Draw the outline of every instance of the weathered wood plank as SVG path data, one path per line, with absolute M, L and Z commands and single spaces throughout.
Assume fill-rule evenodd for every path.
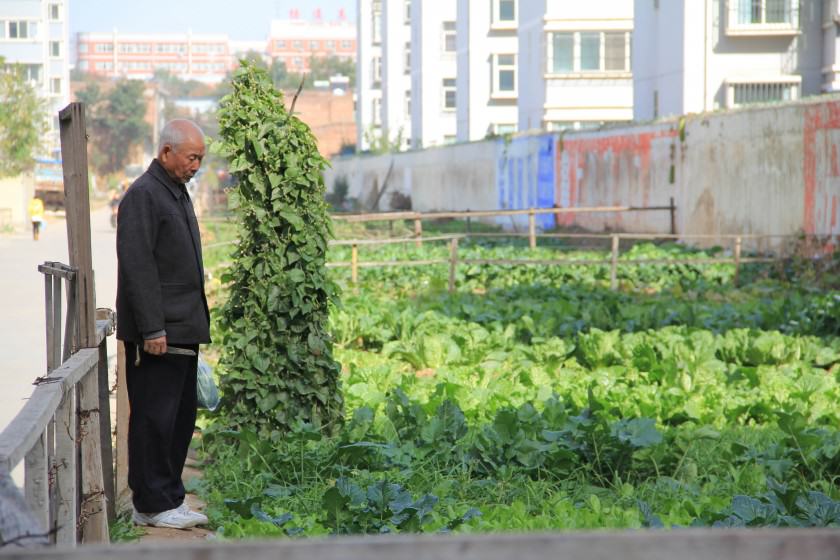
M 77 270 L 78 315 L 76 319 L 78 323 L 80 336 L 78 341 L 79 347 L 86 348 L 96 347 L 94 281 L 92 263 L 86 127 L 84 105 L 75 101 L 60 111 L 59 116 L 65 195 L 65 205 L 70 266 Z
M 109 543 L 106 497 L 103 477 L 102 458 L 100 443 L 100 431 L 99 386 L 98 371 L 94 370 L 85 375 L 78 386 L 79 410 L 79 432 L 81 451 L 81 499 L 79 517 L 79 541 L 83 543 Z
M 46 534 L 49 523 L 49 480 L 47 446 L 47 430 L 43 430 L 36 442 L 26 455 L 25 460 L 25 476 L 24 489 L 26 501 L 42 533 Z
M 799 530 L 795 529 L 727 530 L 705 529 L 684 529 L 671 531 L 640 531 L 608 532 L 602 531 L 556 534 L 509 535 L 465 535 L 461 536 L 415 535 L 348 537 L 328 539 L 224 542 L 189 544 L 164 542 L 127 546 L 87 547 L 74 550 L 39 549 L 18 553 L 14 557 L 31 560 L 221 560 L 234 557 L 252 560 L 462 560 L 541 560 L 545 559 L 576 560 L 834 560 L 840 559 L 840 533 L 834 529 Z
M 56 545 L 75 545 L 78 515 L 77 490 L 77 458 L 76 439 L 77 435 L 76 420 L 76 390 L 73 386 L 64 396 L 56 414 L 56 427 L 55 431 L 56 445 L 56 456 L 55 475 L 57 507 L 55 525 L 52 529 L 56 535 Z
M 108 521 L 113 522 L 116 516 L 115 504 L 113 451 L 111 425 L 111 414 L 109 380 L 109 368 L 107 352 L 107 343 L 103 340 L 100 344 L 97 374 L 99 407 L 99 431 L 101 455 L 102 474 L 107 508 Z
M 117 404 L 116 437 L 116 476 L 115 491 L 116 499 L 115 508 L 118 513 L 129 510 L 131 506 L 130 491 L 128 487 L 128 424 L 130 412 L 126 382 L 125 363 L 126 358 L 124 345 L 123 341 L 117 341 Z

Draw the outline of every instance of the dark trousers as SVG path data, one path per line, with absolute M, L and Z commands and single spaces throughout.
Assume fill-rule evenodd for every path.
M 195 425 L 197 402 L 196 392 L 197 357 L 167 354 L 160 357 L 144 353 L 140 344 L 140 365 L 135 365 L 138 345 L 125 341 L 127 386 L 130 408 L 128 443 L 129 473 L 128 480 L 136 510 L 142 513 L 156 513 L 176 508 L 183 503 L 185 492 L 181 477 Z M 171 344 L 180 347 L 198 351 L 198 345 Z

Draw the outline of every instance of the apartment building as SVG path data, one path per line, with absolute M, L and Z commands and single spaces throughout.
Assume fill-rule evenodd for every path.
M 392 146 L 397 146 L 403 149 L 411 148 L 412 132 L 412 123 L 411 119 L 413 98 L 411 70 L 412 56 L 411 32 L 412 26 L 412 2 L 418 2 L 422 0 L 382 0 L 381 26 L 382 38 L 382 134 Z
M 411 111 L 412 148 L 420 148 L 438 146 L 455 142 L 457 134 L 456 105 L 457 48 L 456 31 L 456 6 L 452 1 L 439 4 L 419 1 L 411 2 L 411 88 L 413 100 Z
M 837 80 L 837 0 L 714 0 L 636 0 L 633 49 L 634 91 L 634 115 L 637 120 L 648 120 L 665 116 L 734 108 L 750 104 L 793 100 L 825 91 L 835 91 Z
M 633 117 L 633 77 L 631 65 L 631 43 L 634 25 L 632 0 L 590 0 L 586 2 L 558 2 L 550 0 L 528 0 L 519 2 L 518 61 L 518 126 L 521 131 L 536 129 L 556 131 L 597 127 L 607 123 L 631 121 Z
M 457 141 L 470 141 L 482 139 L 489 135 L 516 132 L 518 127 L 518 58 L 519 40 L 517 35 L 520 5 L 533 0 L 491 0 L 478 2 L 473 0 L 457 0 L 456 29 L 457 59 L 456 94 Z
M 320 10 L 315 10 L 312 21 L 300 19 L 299 10 L 292 10 L 288 20 L 275 20 L 271 22 L 269 41 L 266 52 L 271 60 L 282 60 L 289 72 L 305 73 L 310 71 L 310 58 L 333 56 L 354 61 L 357 56 L 357 28 L 347 20 L 343 10 L 339 12 L 338 21 L 324 21 Z
M 45 102 L 47 111 L 50 116 L 44 139 L 44 150 L 49 156 L 60 149 L 59 129 L 57 113 L 69 103 L 69 78 L 68 25 L 67 21 L 68 0 L 19 0 L 14 2 L 4 2 L 0 14 L 0 55 L 7 65 L 19 65 L 30 83 Z
M 78 33 L 76 43 L 77 59 L 76 66 L 80 71 L 102 76 L 143 80 L 152 78 L 156 70 L 165 70 L 186 80 L 194 80 L 210 83 L 220 83 L 235 65 L 230 50 L 230 43 L 227 35 L 175 34 L 139 34 L 114 32 L 108 33 Z
M 362 151 L 368 150 L 380 140 L 382 133 L 382 0 L 357 0 L 357 54 L 356 77 L 356 97 L 357 148 Z

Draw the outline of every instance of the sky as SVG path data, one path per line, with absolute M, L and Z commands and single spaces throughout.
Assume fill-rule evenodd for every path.
M 350 21 L 355 22 L 356 0 L 69 0 L 71 41 L 76 32 L 110 32 L 115 28 L 121 32 L 186 32 L 189 28 L 195 33 L 224 33 L 234 40 L 263 40 L 267 38 L 271 19 L 287 19 L 291 9 L 298 8 L 301 19 L 311 19 L 315 9 L 320 8 L 324 20 L 336 20 L 340 9 L 344 8 Z

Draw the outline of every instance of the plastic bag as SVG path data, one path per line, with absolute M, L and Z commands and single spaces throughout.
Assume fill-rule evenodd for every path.
M 204 408 L 212 412 L 218 407 L 220 400 L 219 392 L 214 380 L 212 367 L 199 357 L 198 361 L 197 382 L 197 403 L 199 408 Z

